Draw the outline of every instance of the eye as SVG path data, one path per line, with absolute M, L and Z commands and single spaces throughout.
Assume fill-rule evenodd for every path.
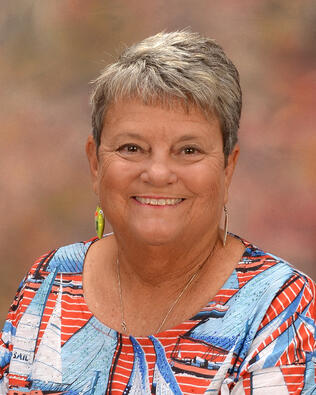
M 189 155 L 200 154 L 201 152 L 197 147 L 191 146 L 187 146 L 183 148 L 182 147 L 182 151 L 185 155 Z
M 143 151 L 141 147 L 137 145 L 132 143 L 127 143 L 129 144 L 125 144 L 119 147 L 117 150 L 118 151 L 122 153 L 137 153 Z

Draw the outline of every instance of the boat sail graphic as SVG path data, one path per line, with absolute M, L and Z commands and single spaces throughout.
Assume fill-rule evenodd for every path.
M 108 383 L 109 374 L 117 344 L 117 332 L 111 329 L 106 327 L 94 317 L 91 317 L 89 321 L 64 344 L 61 351 L 62 356 L 63 382 L 68 384 L 63 391 L 71 389 L 74 393 L 83 394 L 105 394 Z M 48 391 L 56 390 L 60 390 L 63 388 L 57 385 L 49 388 L 42 382 L 41 387 Z M 90 379 L 94 376 L 93 383 Z
M 126 389 L 124 393 L 128 393 L 130 395 L 135 395 L 151 393 L 150 388 L 147 369 L 147 365 L 144 352 L 142 348 L 135 338 L 131 337 L 131 340 L 133 344 L 135 358 L 134 361 L 132 373 L 128 384 Z
M 51 381 L 55 383 L 62 383 L 62 372 L 61 349 L 61 308 L 62 286 L 60 286 L 58 295 L 54 309 L 48 323 L 37 351 L 30 376 L 30 378 L 34 383 L 36 380 L 47 381 Z
M 49 294 L 57 273 L 57 268 L 48 275 L 38 290 L 29 306 L 28 306 L 17 327 L 11 361 L 9 372 L 13 376 L 27 379 L 30 372 L 34 357 L 35 350 L 41 321 L 46 302 Z
M 171 393 L 170 384 L 168 384 L 160 372 L 157 366 L 158 365 L 155 365 L 153 383 L 154 393 L 161 395 L 169 395 L 174 393 L 172 391 Z
M 154 371 L 153 382 L 153 392 L 160 395 L 181 395 L 182 392 L 175 378 L 170 365 L 167 359 L 164 348 L 158 339 L 153 336 L 149 337 L 153 344 L 155 349 L 156 357 L 156 363 Z

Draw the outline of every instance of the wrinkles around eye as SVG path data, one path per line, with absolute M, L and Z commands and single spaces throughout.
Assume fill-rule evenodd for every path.
M 99 165 L 102 169 L 102 173 L 106 172 L 107 169 L 114 159 L 115 161 L 116 153 L 112 151 L 108 151 L 104 149 L 103 149 L 99 151 Z

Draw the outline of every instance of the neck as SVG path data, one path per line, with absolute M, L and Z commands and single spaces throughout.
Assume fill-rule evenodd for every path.
M 183 241 L 161 246 L 155 246 L 145 245 L 134 240 L 128 240 L 125 236 L 122 241 L 118 236 L 116 238 L 121 275 L 131 282 L 136 283 L 144 287 L 153 288 L 160 288 L 165 285 L 170 284 L 183 283 L 195 273 L 202 266 L 208 266 L 212 261 L 211 257 L 221 244 L 219 231 L 218 230 L 212 234 L 205 235 L 204 238 L 197 240 L 184 240 Z

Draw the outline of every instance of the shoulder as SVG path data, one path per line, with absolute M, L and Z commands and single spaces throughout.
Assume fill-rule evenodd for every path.
M 316 284 L 310 277 L 285 260 L 271 253 L 263 253 L 262 258 L 262 264 L 266 267 L 263 273 L 263 277 L 269 285 L 268 289 L 272 297 L 262 321 L 259 327 L 259 332 L 269 329 L 275 331 L 277 327 L 278 336 L 275 332 L 273 337 L 274 339 L 284 332 L 288 332 L 294 329 L 298 332 L 300 327 L 306 334 L 308 331 L 310 339 L 314 339 L 316 312 Z M 254 253 L 258 253 L 259 249 L 252 245 L 251 248 Z
M 274 255 L 263 251 L 250 243 L 245 242 L 246 250 L 240 265 L 240 278 L 248 274 L 248 280 L 244 280 L 246 285 L 253 283 L 254 294 L 260 293 L 258 308 L 252 310 L 252 317 L 259 315 L 258 325 L 253 326 L 254 331 L 240 367 L 239 374 L 243 379 L 244 385 L 260 376 L 270 381 L 272 373 L 282 381 L 282 385 L 294 391 L 307 388 L 315 384 L 312 373 L 308 377 L 308 372 L 312 372 L 312 358 L 315 347 L 315 318 L 316 310 L 315 301 L 316 291 L 314 281 L 285 260 Z M 298 382 L 294 384 L 292 378 L 295 374 Z
M 295 268 L 292 264 L 272 253 L 264 251 L 260 248 L 242 239 L 241 239 L 246 248 L 242 258 L 237 266 L 236 271 L 240 280 L 244 282 L 250 281 L 257 282 L 264 284 L 277 295 L 281 294 L 288 288 L 290 295 L 287 296 L 292 299 L 297 295 L 301 293 L 302 289 L 305 289 L 310 298 L 315 298 L 316 291 L 314 282 L 309 276 Z
M 86 241 L 69 244 L 49 251 L 40 256 L 32 265 L 20 284 L 17 291 L 9 311 L 5 325 L 16 326 L 30 303 L 38 293 L 39 289 L 43 289 L 42 285 L 49 288 L 53 291 L 55 286 L 61 281 L 57 279 L 61 276 L 69 283 L 75 281 L 81 284 L 82 273 L 85 257 L 90 246 L 96 239 Z
M 50 251 L 42 255 L 35 261 L 26 275 L 20 284 L 6 319 L 0 338 L 0 393 L 5 384 L 4 380 L 9 370 L 9 366 L 13 351 L 17 343 L 17 336 L 22 337 L 23 328 L 29 326 L 29 322 L 33 322 L 31 331 L 34 331 L 34 338 L 40 338 L 42 329 L 39 324 L 40 321 L 46 325 L 52 311 L 51 306 L 55 303 L 61 284 L 65 284 L 69 295 L 72 293 L 76 295 L 78 305 L 78 295 L 80 296 L 82 288 L 82 274 L 83 266 L 86 254 L 90 246 L 96 239 L 92 239 L 87 241 L 67 245 Z M 18 324 L 23 321 L 23 325 Z M 31 336 L 31 332 L 27 333 Z
M 88 250 L 90 246 L 96 239 L 94 238 L 90 240 L 74 243 L 57 248 L 49 251 L 41 256 L 35 261 L 30 270 L 28 274 L 34 275 L 38 275 L 42 273 L 49 273 L 55 271 L 62 273 L 78 273 L 82 272 L 85 257 Z
M 85 256 L 90 246 L 97 238 L 93 238 L 86 241 L 77 242 L 56 248 L 48 251 L 40 256 L 34 261 L 26 275 L 20 284 L 18 291 L 30 277 L 40 278 L 42 274 L 45 278 L 47 274 L 53 271 L 57 271 L 63 273 L 78 273 L 82 272 Z
M 302 331 L 313 345 L 314 341 L 315 323 L 316 307 L 315 309 L 316 290 L 314 281 L 285 260 L 270 253 L 264 251 L 250 243 L 243 241 L 246 247 L 244 254 L 236 269 L 236 293 L 234 299 L 235 308 L 243 313 L 244 320 L 247 316 L 247 324 L 251 333 L 250 342 L 255 338 L 267 341 L 267 337 L 271 336 L 270 340 L 275 344 L 280 336 L 285 339 L 291 331 Z

